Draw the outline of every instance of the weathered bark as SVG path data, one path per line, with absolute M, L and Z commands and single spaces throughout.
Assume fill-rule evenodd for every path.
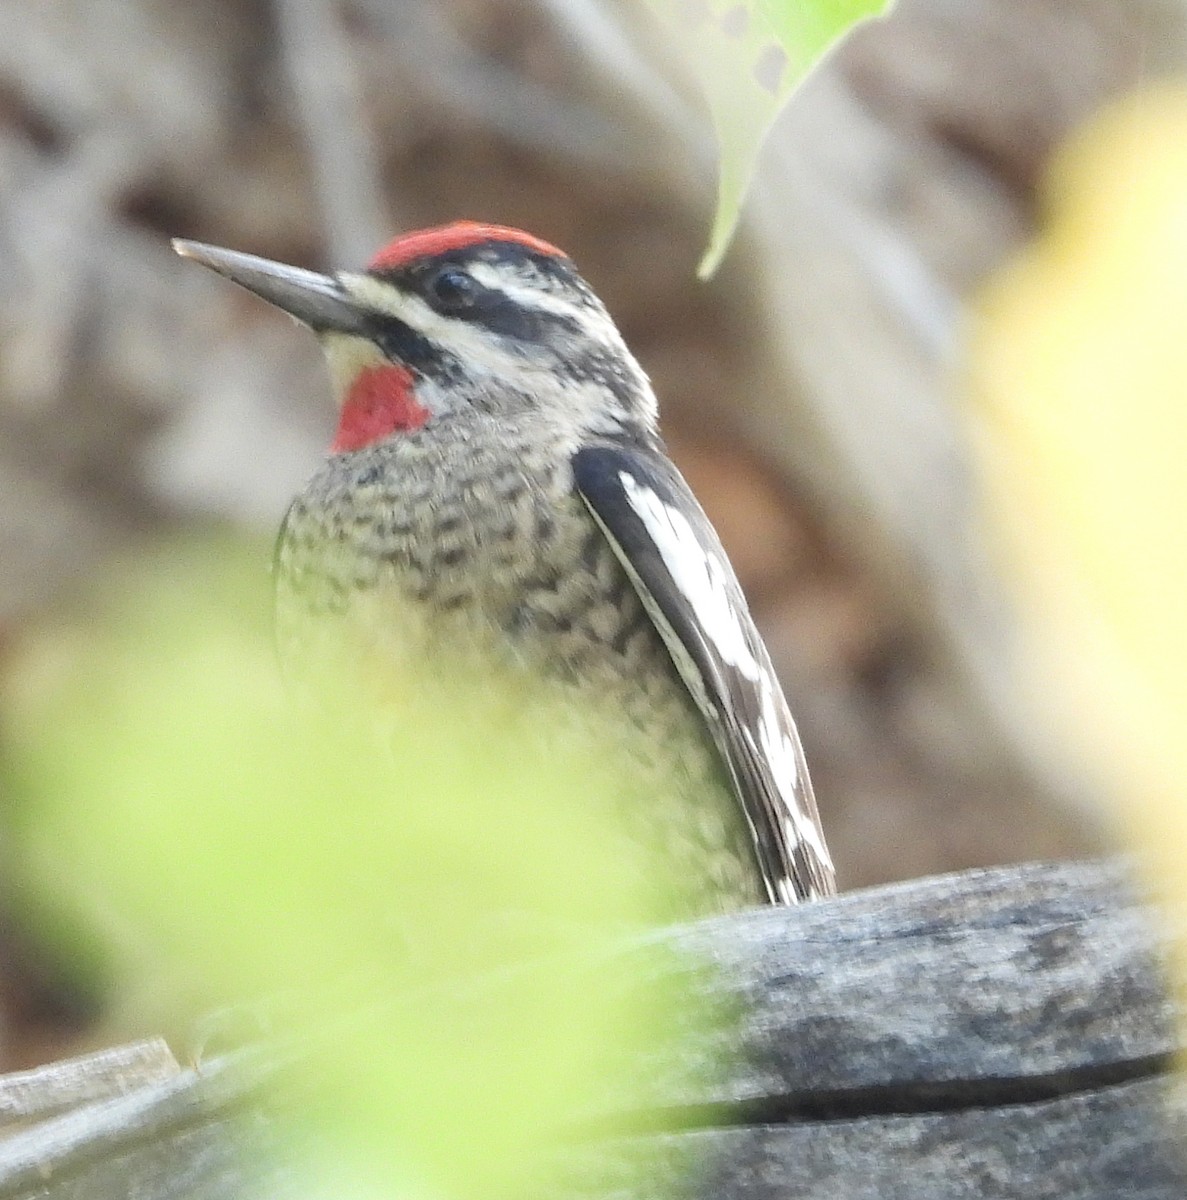
M 736 1023 L 692 1030 L 626 1070 L 649 1087 L 630 1112 L 593 1111 L 561 1155 L 564 1180 L 555 1191 L 600 1197 L 639 1195 L 638 1162 L 647 1163 L 648 1195 L 759 1200 L 766 1197 L 875 1198 L 1052 1197 L 1061 1200 L 1179 1200 L 1187 1188 L 1187 1100 L 1169 1070 L 1180 1035 L 1159 971 L 1161 938 L 1153 912 L 1135 900 L 1118 865 L 1082 864 L 1012 868 L 929 879 L 794 909 L 756 911 L 657 934 L 669 954 L 654 956 L 654 942 L 622 949 L 644 972 L 665 961 L 696 1007 L 704 990 L 742 1014 Z M 265 1087 L 286 1056 L 263 1045 L 190 1071 L 165 1063 L 153 1045 L 0 1081 L 0 1109 L 36 1123 L 0 1139 L 0 1197 L 88 1198 L 194 1196 L 231 1200 L 259 1185 L 275 1196 L 298 1191 L 293 1165 L 272 1158 L 280 1145 L 270 1114 L 283 1095 Z M 75 1080 L 77 1108 L 63 1113 L 63 1080 Z M 597 1131 L 614 1126 L 637 1131 L 608 1137 Z

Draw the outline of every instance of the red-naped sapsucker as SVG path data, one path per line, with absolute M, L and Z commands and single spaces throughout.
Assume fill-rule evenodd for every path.
M 276 553 L 278 638 L 285 664 L 298 673 L 314 642 L 344 634 L 357 638 L 379 672 L 448 661 L 480 687 L 501 676 L 551 695 L 566 721 L 586 722 L 645 784 L 627 820 L 648 834 L 684 885 L 688 912 L 712 911 L 760 902 L 791 903 L 832 893 L 834 877 L 799 739 L 777 679 L 720 542 L 658 438 L 656 396 L 604 307 L 562 251 L 515 229 L 465 222 L 399 237 L 362 271 L 322 275 L 199 243 L 177 242 L 175 248 L 292 314 L 318 334 L 338 393 L 340 418 L 331 453 L 286 515 Z

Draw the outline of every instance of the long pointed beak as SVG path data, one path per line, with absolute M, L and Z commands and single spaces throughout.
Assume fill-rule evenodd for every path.
M 283 310 L 316 331 L 331 331 L 364 335 L 366 311 L 350 295 L 337 279 L 248 254 L 188 240 L 174 239 L 171 245 L 178 254 L 206 266 Z

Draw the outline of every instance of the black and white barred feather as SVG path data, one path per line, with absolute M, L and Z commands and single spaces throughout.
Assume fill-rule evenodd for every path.
M 836 881 L 798 733 L 764 644 L 755 627 L 737 579 L 713 528 L 678 470 L 655 445 L 604 442 L 579 449 L 572 462 L 576 486 L 631 579 L 694 700 L 725 763 L 752 838 L 756 859 L 769 901 L 784 904 L 833 894 Z

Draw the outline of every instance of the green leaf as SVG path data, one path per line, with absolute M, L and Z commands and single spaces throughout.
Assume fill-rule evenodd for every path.
M 860 20 L 881 15 L 889 0 L 649 0 L 652 8 L 672 32 L 703 89 L 711 109 L 720 149 L 718 199 L 708 247 L 697 271 L 702 279 L 711 276 L 721 263 L 738 222 L 742 201 L 752 178 L 761 144 L 780 110 L 800 81 L 839 39 Z
M 613 952 L 625 932 L 669 917 L 679 886 L 623 820 L 653 801 L 594 729 L 567 728 L 554 699 L 497 677 L 478 682 L 442 656 L 401 676 L 400 700 L 380 711 L 349 681 L 326 679 L 315 712 L 295 714 L 280 687 L 271 634 L 264 549 L 217 547 L 195 552 L 168 551 L 123 584 L 86 598 L 84 624 L 53 636 L 23 664 L 21 697 L 6 709 L 6 795 L 18 812 L 15 855 L 27 873 L 20 886 L 43 911 L 80 913 L 56 933 L 77 943 L 80 929 L 100 930 L 109 952 L 137 967 L 141 988 L 176 996 L 170 1011 L 141 1014 L 142 1027 L 176 1032 L 215 1006 L 262 1006 L 270 1030 L 310 1049 L 291 1141 L 314 1174 L 328 1163 L 392 1196 L 418 1191 L 459 1200 L 531 1194 L 549 1169 L 558 1138 L 613 1093 L 618 1111 L 634 1111 L 637 1055 L 691 1020 L 651 979 L 665 972 L 623 973 Z M 63 962 L 89 957 L 62 944 Z

